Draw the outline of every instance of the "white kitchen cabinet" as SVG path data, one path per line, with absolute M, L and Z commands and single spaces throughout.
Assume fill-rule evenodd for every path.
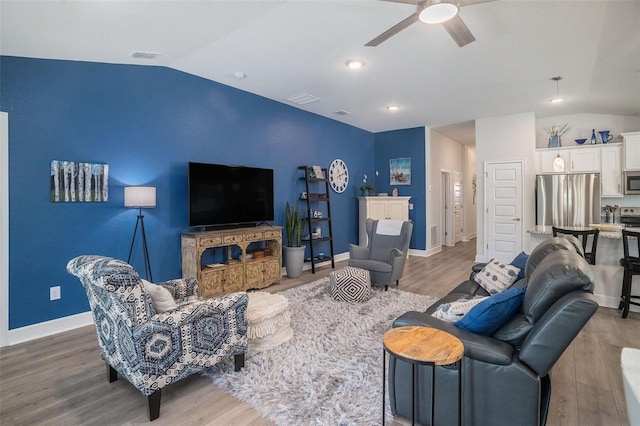
M 399 196 L 395 197 L 374 196 L 370 197 L 358 197 L 359 203 L 359 245 L 367 245 L 366 222 L 367 217 L 377 220 L 408 220 L 409 203 L 410 197 L 403 197 Z
M 600 164 L 601 147 L 594 148 L 590 147 L 579 147 L 577 148 L 573 148 L 569 150 L 570 162 L 569 167 L 569 171 L 578 173 L 587 172 L 600 172 L 601 169 Z
M 615 145 L 605 146 L 601 147 L 601 181 L 602 191 L 601 195 L 604 197 L 623 197 L 622 178 L 622 147 L 619 143 Z
M 640 171 L 640 131 L 636 132 L 623 133 L 621 134 L 624 138 L 624 170 L 635 171 Z
M 604 145 L 600 145 L 596 147 L 585 147 L 545 149 L 541 149 L 537 150 L 537 167 L 536 169 L 538 174 L 560 173 L 583 173 L 600 172 L 601 168 L 601 150 Z M 553 165 L 555 158 L 559 155 L 565 160 L 565 167 L 564 171 L 558 171 L 554 170 Z
M 559 149 L 550 150 L 544 149 L 546 150 L 538 150 L 538 174 L 561 173 L 569 171 L 570 159 L 568 150 L 557 150 Z M 553 167 L 554 161 L 558 155 L 564 159 L 565 163 L 565 171 L 555 171 Z

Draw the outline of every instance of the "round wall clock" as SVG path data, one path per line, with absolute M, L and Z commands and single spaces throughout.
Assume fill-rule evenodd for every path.
M 333 190 L 338 193 L 341 193 L 345 191 L 348 185 L 349 179 L 348 169 L 346 164 L 343 160 L 339 159 L 335 159 L 331 164 L 329 168 L 328 174 L 330 184 Z

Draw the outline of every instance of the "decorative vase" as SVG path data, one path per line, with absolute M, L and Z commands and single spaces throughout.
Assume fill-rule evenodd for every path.
M 559 136 L 550 136 L 549 139 L 548 144 L 548 148 L 556 148 L 561 146 L 561 137 Z
M 301 276 L 303 268 L 305 252 L 305 246 L 297 247 L 293 247 L 283 246 L 286 273 L 289 278 L 296 278 Z

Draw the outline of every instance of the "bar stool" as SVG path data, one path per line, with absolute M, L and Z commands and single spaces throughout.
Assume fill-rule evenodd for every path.
M 585 230 L 580 231 L 565 229 L 553 226 L 552 231 L 554 237 L 565 235 L 571 235 L 577 238 L 581 242 L 584 253 L 584 257 L 590 265 L 596 265 L 596 257 L 597 245 L 599 233 L 599 229 Z M 592 237 L 590 250 L 587 250 L 588 241 L 590 236 Z
M 640 232 L 623 229 L 622 232 L 624 258 L 620 260 L 624 269 L 621 299 L 618 309 L 623 309 L 622 318 L 627 318 L 629 311 L 630 304 L 640 306 L 640 295 L 635 295 L 631 294 L 632 288 L 632 280 L 634 275 L 640 275 Z M 631 238 L 635 238 L 636 247 L 638 251 L 638 256 L 630 256 L 629 243 Z M 630 299 L 636 299 L 633 301 Z

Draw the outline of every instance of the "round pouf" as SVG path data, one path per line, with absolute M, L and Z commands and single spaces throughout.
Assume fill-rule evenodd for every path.
M 370 299 L 372 294 L 370 276 L 369 271 L 363 269 L 352 267 L 346 267 L 330 273 L 330 294 L 335 300 L 353 303 L 363 302 Z
M 248 295 L 248 303 L 246 312 L 249 353 L 255 353 L 265 351 L 274 348 L 287 341 L 293 336 L 293 330 L 290 326 L 291 315 L 287 298 L 277 294 L 272 294 L 264 292 L 250 292 Z

